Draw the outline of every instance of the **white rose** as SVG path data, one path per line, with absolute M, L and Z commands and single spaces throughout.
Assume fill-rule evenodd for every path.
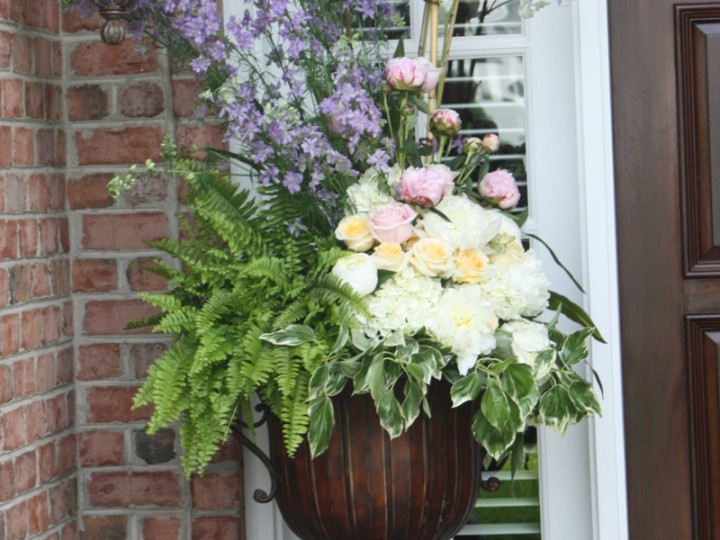
M 352 215 L 342 219 L 335 230 L 335 234 L 337 239 L 344 242 L 349 249 L 359 252 L 364 252 L 370 249 L 374 244 L 374 239 L 368 226 L 368 217 L 361 215 Z
M 511 333 L 511 348 L 513 353 L 517 358 L 518 362 L 530 365 L 533 369 L 536 379 L 543 379 L 549 372 L 552 365 L 547 365 L 540 371 L 537 370 L 541 367 L 536 365 L 536 360 L 539 353 L 551 347 L 551 342 L 548 335 L 547 327 L 543 324 L 538 323 L 525 320 L 515 320 L 507 323 L 502 326 L 500 330 Z
M 377 269 L 369 255 L 362 253 L 356 253 L 338 260 L 332 270 L 333 274 L 343 281 L 347 283 L 361 296 L 366 296 L 372 293 L 378 285 L 378 278 Z

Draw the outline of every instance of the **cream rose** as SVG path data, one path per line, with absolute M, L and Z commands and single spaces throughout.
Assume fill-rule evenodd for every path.
M 489 256 L 489 259 L 492 264 L 508 267 L 514 266 L 521 263 L 525 257 L 525 251 L 519 238 L 514 237 L 501 233 L 493 241 L 491 245 L 496 252 Z
M 511 348 L 513 353 L 517 358 L 518 362 L 530 365 L 533 369 L 533 372 L 536 379 L 543 379 L 549 372 L 552 366 L 550 364 L 543 366 L 536 365 L 536 360 L 539 353 L 551 347 L 551 343 L 548 334 L 547 327 L 539 323 L 523 320 L 515 320 L 507 323 L 502 326 L 500 330 L 507 332 L 511 335 Z
M 447 277 L 452 274 L 454 266 L 452 256 L 452 249 L 446 242 L 432 238 L 422 238 L 413 244 L 411 252 L 412 256 L 410 260 L 419 273 L 428 276 L 434 276 Z
M 400 244 L 399 243 L 385 242 L 387 243 L 382 243 L 376 247 L 371 257 L 374 263 L 378 269 L 390 270 L 396 272 L 403 266 L 404 258 L 404 253 Z
M 357 252 L 364 252 L 369 250 L 374 244 L 374 239 L 368 226 L 368 220 L 366 216 L 360 215 L 352 215 L 341 220 L 335 231 L 336 238 L 344 243 L 350 249 Z
M 479 250 L 475 249 L 467 249 L 458 253 L 455 258 L 455 265 L 454 280 L 460 283 L 478 283 L 487 277 L 489 260 L 487 256 Z

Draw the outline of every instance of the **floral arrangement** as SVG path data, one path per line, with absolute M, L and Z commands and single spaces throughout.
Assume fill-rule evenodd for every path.
M 238 152 L 209 148 L 203 161 L 180 155 L 168 139 L 161 163 L 133 169 L 111 181 L 110 190 L 117 195 L 148 174 L 172 174 L 186 182 L 190 191 L 180 218 L 184 235 L 155 244 L 181 264 L 158 261 L 154 270 L 169 279 L 169 292 L 141 295 L 161 313 L 134 325 L 154 325 L 154 331 L 173 335 L 172 347 L 153 365 L 134 405 L 154 404 L 151 432 L 179 420 L 186 471 L 202 470 L 256 394 L 282 422 L 285 442 L 290 454 L 306 439 L 314 456 L 325 451 L 334 425 L 332 398 L 350 384 L 354 393 L 369 393 L 375 402 L 379 420 L 392 438 L 403 433 L 427 407 L 427 388 L 441 378 L 450 382 L 453 406 L 478 401 L 472 433 L 493 459 L 522 452 L 524 430 L 543 423 L 559 431 L 601 410 L 593 386 L 573 369 L 587 358 L 589 337 L 602 339 L 584 310 L 551 290 L 536 251 L 525 247 L 520 227 L 527 215 L 513 211 L 521 196 L 511 172 L 491 169 L 491 156 L 501 145 L 497 134 L 463 140 L 458 112 L 442 108 L 431 110 L 426 97 L 441 94 L 442 68 L 424 58 L 407 58 L 401 40 L 393 56 L 387 46 L 387 31 L 395 16 L 389 5 L 379 0 L 252 0 L 241 18 L 231 18 L 224 32 L 213 0 L 142 0 L 135 3 L 132 27 L 164 45 L 189 65 L 205 83 L 204 103 L 224 122 L 228 139 L 236 141 Z M 223 159 L 241 163 L 254 189 L 231 183 Z M 557 327 L 561 314 L 580 325 L 568 335 Z M 527 16 L 550 2 L 525 0 L 520 7 Z M 427 122 L 427 138 L 416 138 L 417 126 Z M 540 319 L 548 310 L 555 313 L 548 321 Z

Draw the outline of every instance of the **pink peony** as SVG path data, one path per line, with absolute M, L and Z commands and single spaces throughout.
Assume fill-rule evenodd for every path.
M 432 133 L 437 136 L 455 137 L 459 132 L 461 128 L 461 121 L 457 112 L 450 109 L 437 109 L 432 115 L 430 119 L 429 126 Z
M 477 187 L 480 195 L 488 199 L 494 200 L 499 207 L 504 210 L 509 210 L 513 208 L 518 204 L 520 197 L 520 192 L 513 176 L 507 170 L 499 169 L 485 175 Z
M 372 235 L 380 242 L 387 242 L 402 243 L 406 241 L 411 237 L 413 230 L 412 223 L 418 214 L 409 206 L 405 204 L 389 203 L 379 208 L 370 215 L 369 221 L 368 225 Z
M 424 92 L 430 92 L 436 88 L 438 84 L 442 72 L 442 68 L 436 67 L 430 62 L 424 58 L 420 58 L 416 60 L 416 61 L 426 66 L 427 72 L 425 79 L 420 89 Z
M 428 67 L 427 63 L 404 57 L 390 59 L 386 64 L 385 73 L 388 84 L 395 90 L 408 91 L 417 91 L 423 88 L 428 72 Z
M 432 165 L 426 168 L 420 168 L 410 167 L 405 170 L 400 180 L 399 189 L 401 197 L 407 202 L 428 208 L 437 205 L 444 196 L 452 190 L 453 186 L 453 181 L 457 173 L 453 173 L 446 165 Z

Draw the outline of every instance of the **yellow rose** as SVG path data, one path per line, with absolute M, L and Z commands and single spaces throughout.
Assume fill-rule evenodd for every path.
M 371 257 L 372 257 L 374 263 L 378 269 L 382 269 L 394 271 L 398 271 L 401 267 L 404 259 L 403 255 L 404 255 L 401 245 L 398 243 L 385 242 L 377 246 Z
M 364 252 L 369 250 L 374 244 L 374 239 L 369 229 L 367 217 L 362 215 L 352 215 L 341 220 L 335 231 L 336 238 L 344 242 L 347 247 L 352 250 L 358 252 Z
M 443 241 L 431 238 L 422 238 L 413 244 L 411 262 L 416 269 L 422 274 L 428 276 L 434 276 L 447 277 L 452 274 L 453 268 L 452 251 L 450 246 Z
M 462 283 L 478 283 L 485 279 L 489 262 L 488 256 L 476 249 L 467 249 L 459 253 L 455 259 L 455 281 Z

